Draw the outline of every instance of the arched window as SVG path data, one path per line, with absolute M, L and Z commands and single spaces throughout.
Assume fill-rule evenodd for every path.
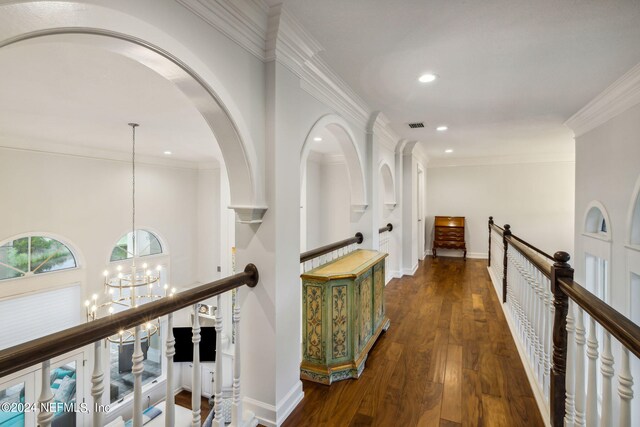
M 140 257 L 161 254 L 164 252 L 159 238 L 154 234 L 146 230 L 138 229 L 135 234 L 136 244 L 136 251 L 135 256 Z M 125 260 L 134 256 L 133 252 L 133 232 L 129 232 L 120 238 L 113 249 L 111 254 L 110 261 L 112 262 Z
M 584 234 L 592 237 L 596 237 L 605 240 L 610 240 L 611 234 L 611 225 L 609 222 L 608 214 L 604 206 L 599 201 L 592 201 L 589 205 L 587 209 L 584 221 Z
M 26 236 L 13 239 L 0 244 L 0 280 L 12 279 L 32 275 L 69 269 L 77 267 L 77 262 L 73 253 L 66 245 L 55 239 L 50 237 L 39 235 L 33 236 Z

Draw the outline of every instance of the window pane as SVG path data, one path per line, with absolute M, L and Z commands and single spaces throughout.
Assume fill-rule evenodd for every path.
M 54 396 L 53 399 L 57 409 L 54 416 L 53 425 L 67 426 L 72 427 L 76 427 L 76 413 L 73 409 L 76 399 L 76 361 L 64 365 L 52 371 L 50 377 L 50 382 L 51 390 Z
M 2 404 L 14 404 L 25 403 L 25 383 L 21 383 L 4 389 L 0 389 L 0 408 L 2 408 Z M 25 416 L 24 412 L 5 412 L 0 409 L 0 426 L 3 427 L 25 427 Z
M 136 236 L 137 240 L 136 244 L 137 248 L 138 256 L 142 256 L 153 255 L 162 253 L 162 249 L 159 241 L 156 236 L 149 232 L 145 230 L 138 230 Z
M 23 275 L 28 271 L 28 238 L 20 238 L 0 246 L 0 280 L 24 276 Z
M 70 251 L 65 245 L 58 241 L 50 238 L 36 236 L 31 238 L 31 270 L 36 274 L 45 272 L 54 271 L 76 267 L 75 259 Z
M 133 343 L 120 345 L 110 342 L 110 402 L 113 403 L 123 398 L 127 395 L 133 392 L 133 385 L 134 379 L 131 371 L 132 367 Z M 161 334 L 159 329 L 156 334 L 152 335 L 149 340 L 143 331 L 142 349 L 144 357 L 144 369 L 142 373 L 142 384 L 144 385 L 153 381 L 161 376 L 162 372 L 162 353 Z
M 148 256 L 162 253 L 162 248 L 158 238 L 154 234 L 144 230 L 136 230 L 136 256 Z M 124 260 L 133 257 L 133 233 L 127 233 L 126 235 L 122 236 L 113 249 L 110 260 L 111 262 Z

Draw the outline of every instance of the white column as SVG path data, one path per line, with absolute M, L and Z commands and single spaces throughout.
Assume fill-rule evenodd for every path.
M 102 426 L 104 423 L 104 412 L 98 409 L 102 404 L 102 399 L 104 388 L 104 376 L 102 363 L 103 345 L 104 340 L 101 340 L 94 343 L 94 367 L 91 380 L 92 385 L 91 392 L 93 399 L 94 406 L 93 409 L 93 426 Z
M 193 309 L 193 319 L 192 332 L 193 354 L 192 387 L 192 427 L 201 427 L 201 371 L 199 349 L 201 338 L 201 331 L 199 319 L 199 314 L 197 308 L 197 304 L 194 304 Z
M 54 413 L 50 411 L 50 406 L 53 400 L 53 395 L 50 384 L 50 361 L 48 360 L 42 363 L 42 376 L 41 393 L 38 400 L 39 406 L 39 411 L 37 417 L 38 427 L 50 427 L 54 416 Z M 43 412 L 42 409 L 46 409 Z
M 174 364 L 173 360 L 175 353 L 175 340 L 173 334 L 173 313 L 169 313 L 167 317 L 166 348 L 167 377 L 166 382 L 166 392 L 165 415 L 165 427 L 173 427 L 175 424 L 175 401 L 173 380 Z
M 630 371 L 629 350 L 623 346 L 621 354 L 621 365 L 618 377 L 619 384 L 618 388 L 618 392 L 620 399 L 620 418 L 619 427 L 627 427 L 631 425 L 631 402 L 633 398 L 633 378 Z
M 570 299 L 568 302 L 569 306 L 567 317 L 567 322 L 566 326 L 567 334 L 567 351 L 566 378 L 565 382 L 566 386 L 565 417 L 565 427 L 572 427 L 574 422 L 574 404 L 575 394 L 574 390 L 575 382 L 575 374 L 574 376 L 575 367 L 574 363 L 575 357 L 575 339 L 574 330 L 573 303 Z
M 575 414 L 574 425 L 580 427 L 585 426 L 585 370 L 584 366 L 585 352 L 584 346 L 585 342 L 585 332 L 583 311 L 580 307 L 576 307 L 576 343 L 575 366 L 575 386 L 574 390 L 575 396 Z
M 133 366 L 132 367 L 132 372 L 134 379 L 134 384 L 133 419 L 133 427 L 142 427 L 143 423 L 143 419 L 142 414 L 143 410 L 142 397 L 142 373 L 144 370 L 144 363 L 143 365 L 144 356 L 141 345 L 141 335 L 142 333 L 140 325 L 135 327 L 134 350 L 132 357 Z
M 214 400 L 214 406 L 215 416 L 211 427 L 225 427 L 222 410 L 222 332 L 223 334 L 222 327 L 223 317 L 221 296 L 217 295 L 217 307 L 215 320 L 216 340 L 215 376 L 214 387 L 215 387 Z
M 240 308 L 239 301 L 237 301 L 234 309 L 233 318 L 233 322 L 235 326 L 236 333 L 235 338 L 234 363 L 233 374 L 233 402 L 232 421 L 232 425 L 237 427 L 242 425 L 242 419 L 243 415 L 242 408 L 240 383 L 241 369 L 241 362 L 240 327 Z
M 612 378 L 614 374 L 614 360 L 611 348 L 611 336 L 609 332 L 604 330 L 603 347 L 601 358 L 602 390 L 602 409 L 601 413 L 600 426 L 609 426 L 613 424 L 612 417 Z
M 588 371 L 587 386 L 586 419 L 588 427 L 597 427 L 598 423 L 598 398 L 597 375 L 598 343 L 596 333 L 596 323 L 594 318 L 590 317 L 590 324 L 589 333 L 587 341 Z

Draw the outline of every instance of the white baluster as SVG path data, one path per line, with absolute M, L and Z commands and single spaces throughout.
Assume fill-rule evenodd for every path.
M 573 302 L 569 299 L 569 306 L 566 319 L 567 341 L 567 351 L 566 378 L 565 382 L 566 386 L 565 415 L 565 427 L 572 427 L 574 422 L 574 415 L 575 393 L 574 395 L 575 377 L 574 373 L 575 367 L 574 363 L 575 357 L 575 332 L 573 312 L 574 311 Z
M 199 314 L 197 308 L 197 304 L 193 305 L 194 318 L 192 328 L 193 358 L 192 383 L 192 427 L 201 427 L 201 396 L 202 392 L 201 387 L 201 379 L 200 354 L 201 331 L 199 318 Z
M 94 407 L 93 408 L 93 426 L 102 426 L 104 423 L 104 411 L 98 409 L 102 403 L 102 399 L 104 388 L 104 376 L 102 364 L 103 340 L 101 340 L 94 343 L 94 366 L 92 374 L 91 383 L 92 383 L 91 394 L 93 398 Z
M 619 385 L 618 388 L 618 392 L 620 399 L 620 414 L 619 427 L 627 427 L 631 425 L 631 401 L 634 395 L 632 387 L 634 382 L 630 370 L 629 350 L 622 345 L 620 372 L 618 376 Z
M 580 427 L 585 426 L 585 370 L 584 366 L 585 358 L 585 350 L 584 346 L 585 342 L 585 331 L 583 315 L 583 311 L 580 307 L 576 307 L 576 324 L 575 329 L 576 343 L 575 366 L 575 386 L 574 390 L 575 394 L 575 417 L 574 422 L 576 426 Z
M 240 308 L 237 302 L 233 314 L 233 321 L 236 331 L 236 336 L 234 356 L 234 367 L 233 372 L 234 376 L 233 381 L 233 402 L 232 425 L 237 427 L 242 425 L 242 415 L 243 417 L 240 385 L 241 363 L 240 328 Z
M 602 409 L 601 413 L 600 426 L 609 426 L 613 425 L 612 416 L 612 378 L 614 374 L 614 360 L 611 348 L 611 336 L 608 331 L 604 330 L 603 347 L 601 358 L 602 389 Z
M 173 379 L 175 347 L 175 339 L 173 335 L 173 313 L 169 313 L 167 317 L 166 351 L 167 372 L 166 387 L 165 419 L 165 427 L 173 427 L 175 424 L 175 401 Z
M 51 410 L 51 406 L 53 401 L 53 394 L 51 390 L 50 379 L 50 361 L 48 360 L 42 363 L 42 376 L 41 393 L 38 400 L 39 406 L 39 411 L 37 417 L 38 427 L 50 427 L 54 416 L 54 414 Z
M 597 427 L 598 421 L 598 409 L 597 411 L 598 401 L 597 372 L 598 349 L 598 345 L 596 329 L 596 323 L 594 318 L 590 317 L 590 323 L 589 334 L 587 340 L 588 371 L 587 384 L 586 421 L 588 427 Z
M 215 384 L 214 405 L 215 417 L 212 423 L 212 427 L 224 427 L 225 425 L 223 417 L 222 404 L 222 332 L 222 307 L 221 296 L 217 295 L 217 308 L 215 321 L 216 339 L 215 375 Z
M 134 384 L 133 421 L 133 427 L 142 427 L 143 423 L 143 419 L 142 414 L 143 410 L 142 393 L 142 374 L 144 370 L 144 356 L 141 345 L 141 339 L 142 331 L 140 325 L 135 327 L 134 338 L 134 351 L 132 357 L 132 372 L 134 379 Z

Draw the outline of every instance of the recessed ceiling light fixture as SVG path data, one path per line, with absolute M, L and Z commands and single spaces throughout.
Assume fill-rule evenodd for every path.
M 447 149 L 446 148 L 445 153 L 452 153 L 453 151 L 453 149 Z
M 442 125 L 444 126 L 439 126 L 435 129 L 438 131 L 443 132 L 448 130 L 448 126 L 446 126 Z
M 322 140 L 322 138 L 320 137 L 314 137 L 313 140 L 317 142 L 323 141 Z
M 167 155 L 172 155 L 172 152 L 170 151 L 164 151 L 164 154 Z
M 438 76 L 435 74 L 431 73 L 428 73 L 421 75 L 418 80 L 422 83 L 428 83 L 432 82 L 436 80 Z

